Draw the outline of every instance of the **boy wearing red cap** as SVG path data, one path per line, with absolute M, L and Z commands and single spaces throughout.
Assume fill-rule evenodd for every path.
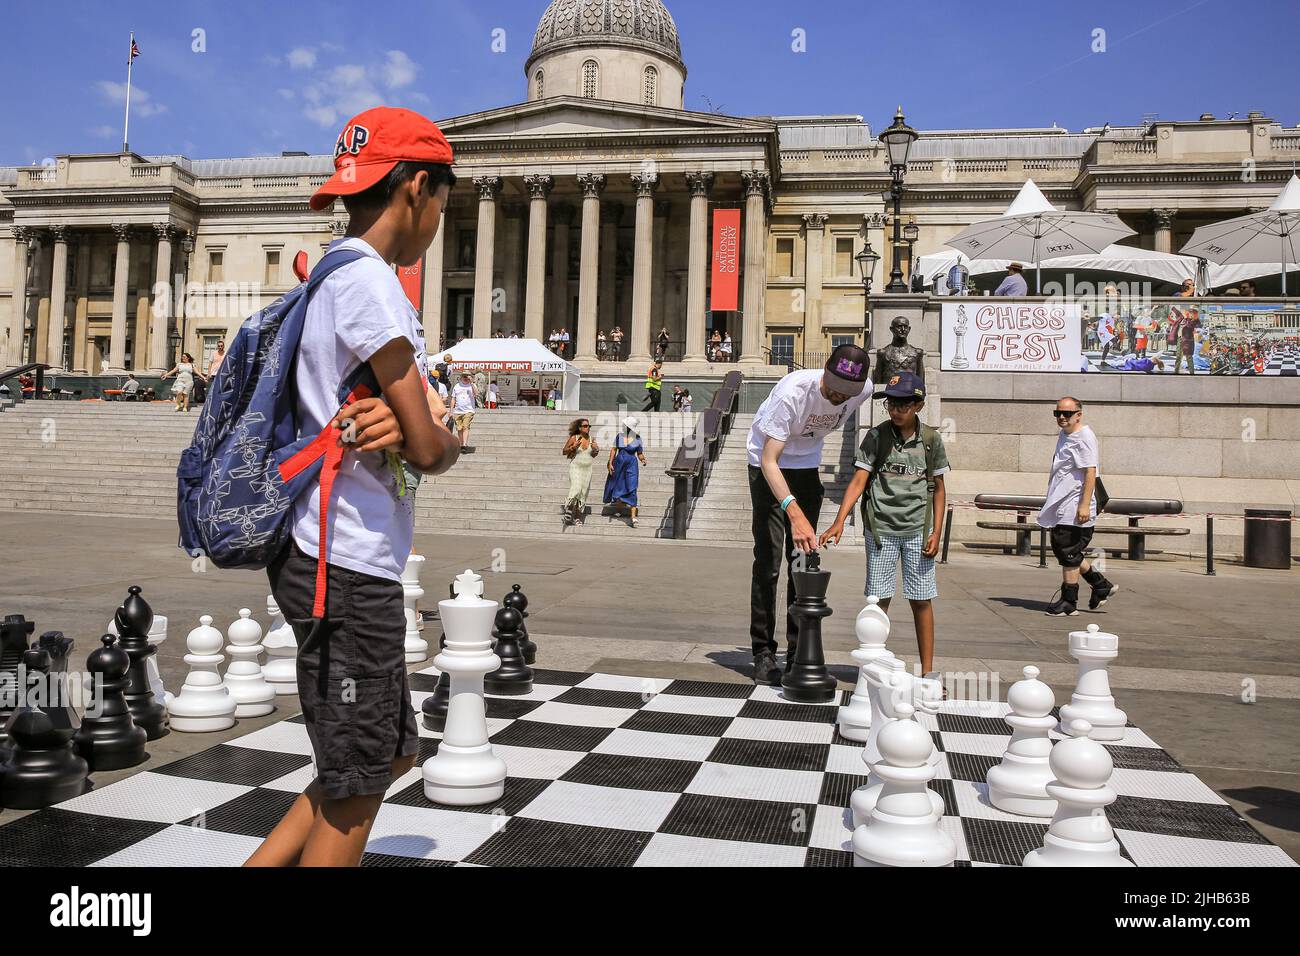
M 413 496 L 403 464 L 416 473 L 439 474 L 456 462 L 459 445 L 441 422 L 446 412 L 437 393 L 428 393 L 428 368 L 418 319 L 392 267 L 415 265 L 434 239 L 453 183 L 452 149 L 436 125 L 413 111 L 377 107 L 349 121 L 336 142 L 334 176 L 311 198 L 312 209 L 324 210 L 340 197 L 350 217 L 346 236 L 330 246 L 358 251 L 362 257 L 338 269 L 322 282 L 310 302 L 293 375 L 301 434 L 316 434 L 329 425 L 342 429 L 349 450 L 336 477 L 326 526 L 326 614 L 317 631 L 309 631 L 320 548 L 319 494 L 306 494 L 296 501 L 292 540 L 268 570 L 273 594 L 298 636 L 298 688 L 318 775 L 248 862 L 251 866 L 354 866 L 359 863 L 373 822 L 390 783 L 414 766 L 418 735 L 406 680 L 401 572 L 413 546 Z M 338 388 L 364 363 L 370 364 L 383 396 L 359 400 L 339 411 Z

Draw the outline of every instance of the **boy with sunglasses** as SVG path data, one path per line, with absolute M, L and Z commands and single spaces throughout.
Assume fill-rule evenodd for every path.
M 1097 509 L 1095 493 L 1098 477 L 1099 455 L 1098 442 L 1091 428 L 1083 423 L 1082 406 L 1077 398 L 1066 396 L 1057 401 L 1053 414 L 1060 431 L 1052 463 L 1046 500 L 1038 518 L 1038 525 L 1050 529 L 1050 545 L 1062 569 L 1063 581 L 1060 598 L 1048 606 L 1046 613 L 1051 616 L 1076 616 L 1080 576 L 1088 582 L 1092 590 L 1088 609 L 1097 610 L 1119 589 L 1093 567 L 1085 556 L 1093 536 Z
M 944 474 L 951 470 L 940 434 L 919 420 L 926 393 L 923 380 L 910 371 L 900 371 L 889 380 L 883 393 L 889 420 L 871 429 L 864 438 L 855 457 L 855 472 L 833 524 L 821 537 L 821 544 L 840 542 L 846 518 L 863 495 L 864 527 L 867 531 L 867 580 L 865 594 L 877 596 L 886 612 L 897 587 L 897 565 L 903 564 L 903 591 L 912 608 L 922 670 L 926 676 L 934 676 L 934 598 L 938 596 L 934 559 L 939 551 L 946 506 Z

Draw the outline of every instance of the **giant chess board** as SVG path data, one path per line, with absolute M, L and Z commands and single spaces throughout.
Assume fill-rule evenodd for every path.
M 392 784 L 377 819 L 363 864 L 407 866 L 851 866 L 849 797 L 866 779 L 861 746 L 836 734 L 836 705 L 789 704 L 774 687 L 537 670 L 533 691 L 525 697 L 488 697 L 491 743 L 510 768 L 502 801 L 473 811 L 441 808 L 426 800 L 419 768 Z M 308 737 L 299 716 L 115 783 L 7 824 L 0 815 L 0 865 L 235 866 L 244 861 L 313 777 Z M 1125 855 L 1139 866 L 1283 866 L 1295 864 L 1138 728 L 1129 725 L 1118 743 L 1106 745 L 1116 767 L 1111 782 L 1120 797 L 1107 811 Z M 950 700 L 935 715 L 917 714 L 942 753 L 934 788 L 947 807 L 942 824 L 958 846 L 958 865 L 1018 865 L 1027 851 L 1041 846 L 1048 821 L 1017 817 L 989 805 L 983 780 L 1009 741 L 1005 704 Z M 415 708 L 435 690 L 436 670 L 411 676 Z M 437 751 L 440 736 L 421 727 L 420 763 Z

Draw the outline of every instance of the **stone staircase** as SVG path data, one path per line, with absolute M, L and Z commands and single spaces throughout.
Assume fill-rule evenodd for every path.
M 651 438 L 646 451 L 648 465 L 641 470 L 639 528 L 632 529 L 624 516 L 601 515 L 606 454 L 596 460 L 589 500 L 590 513 L 583 528 L 564 527 L 560 512 L 568 487 L 568 461 L 560 455 L 574 413 L 507 409 L 479 412 L 470 437 L 477 453 L 464 456 L 450 474 L 422 481 L 417 500 L 417 531 L 426 532 L 607 535 L 628 538 L 670 536 L 673 481 L 664 472 L 684 431 L 693 427 L 694 418 L 670 413 L 636 413 L 644 434 Z M 178 414 L 166 403 L 27 402 L 0 414 L 0 511 L 12 510 L 174 518 L 176 498 L 175 468 L 181 450 L 189 444 L 198 413 Z M 590 417 L 603 449 L 610 448 L 616 417 L 611 413 Z
M 753 414 L 738 415 L 713 468 L 705 494 L 694 506 L 687 537 L 691 540 L 752 544 L 746 439 L 754 418 Z M 847 429 L 832 433 L 825 441 L 821 477 L 826 493 L 817 528 L 819 533 L 829 527 L 837 512 L 853 471 L 853 457 L 858 443 L 852 425 Z M 862 544 L 858 524 L 859 518 L 856 507 L 846 526 L 841 545 Z

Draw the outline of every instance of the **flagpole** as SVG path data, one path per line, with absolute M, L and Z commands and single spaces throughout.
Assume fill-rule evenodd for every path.
M 131 84 L 131 75 L 135 48 L 133 31 L 130 36 L 128 56 L 128 75 L 126 87 L 126 99 L 124 125 L 124 135 L 123 152 L 129 152 L 129 119 Z

